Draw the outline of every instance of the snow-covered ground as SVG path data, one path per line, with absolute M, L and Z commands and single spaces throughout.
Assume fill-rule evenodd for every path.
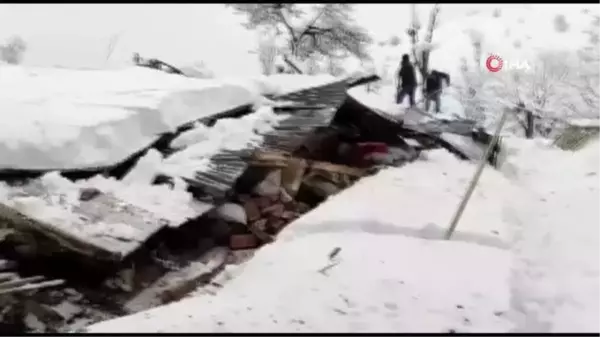
M 600 283 L 599 279 L 600 215 L 598 209 L 600 202 L 598 180 L 600 147 L 597 139 L 580 151 L 575 153 L 556 150 L 542 150 L 544 142 L 506 142 L 517 152 L 507 165 L 518 168 L 510 173 L 522 188 L 522 194 L 514 196 L 517 203 L 524 202 L 518 207 L 514 207 L 509 215 L 515 227 L 514 256 L 515 269 L 512 284 L 513 289 L 512 306 L 516 313 L 520 313 L 520 326 L 523 331 L 548 332 L 596 332 L 600 331 L 599 320 Z
M 249 263 L 228 272 L 234 277 L 216 296 L 198 296 L 175 304 L 89 327 L 93 332 L 222 331 L 472 331 L 599 332 L 599 285 L 598 142 L 576 153 L 558 151 L 539 141 L 507 140 L 509 160 L 501 172 L 486 170 L 452 241 L 438 240 L 460 198 L 475 167 L 444 152 L 429 152 L 426 158 L 402 168 L 386 170 L 353 186 L 287 227 L 277 242 L 261 249 Z M 151 143 L 158 134 L 220 110 L 263 101 L 260 94 L 280 94 L 333 80 L 328 76 L 316 78 L 285 75 L 245 78 L 191 79 L 140 68 L 77 71 L 60 69 L 0 66 L 0 168 L 46 169 L 103 166 L 118 162 Z M 30 27 L 31 17 L 63 23 L 57 32 L 24 34 L 31 47 L 26 56 L 46 60 L 81 57 L 83 51 L 104 62 L 104 50 L 90 48 L 90 42 L 104 49 L 104 40 L 85 38 L 57 41 L 57 37 L 82 34 L 90 21 L 106 23 L 106 15 L 116 18 L 109 29 L 117 31 L 130 24 L 131 13 L 136 13 L 137 38 L 125 37 L 117 49 L 122 64 L 134 50 L 172 62 L 208 58 L 209 68 L 219 74 L 242 74 L 259 71 L 254 58 L 243 54 L 250 36 L 236 23 L 202 8 L 170 17 L 155 7 L 156 17 L 132 7 L 129 12 L 105 8 L 102 18 L 96 9 L 74 8 L 80 15 L 65 14 L 65 21 L 39 10 L 23 19 L 17 7 L 2 12 L 13 24 Z M 586 42 L 581 30 L 589 27 L 590 15 L 583 12 L 583 5 L 483 5 L 464 17 L 445 16 L 455 5 L 442 5 L 440 25 L 435 34 L 430 67 L 449 72 L 457 83 L 461 57 L 473 61 L 473 37 L 483 36 L 482 55 L 497 54 L 509 61 L 535 61 L 539 49 L 576 49 Z M 184 175 L 205 164 L 207 155 L 218 148 L 235 148 L 257 140 L 255 130 L 268 127 L 277 118 L 265 107 L 241 120 L 221 120 L 211 129 L 200 126 L 177 139 L 172 145 L 188 149 L 166 161 L 158 153 L 150 151 L 122 182 L 99 177 L 74 184 L 51 173 L 41 181 L 74 201 L 82 187 L 95 187 L 177 223 L 205 206 L 193 200 L 179 178 L 174 189 L 147 184 L 159 171 Z M 399 46 L 380 45 L 372 50 L 376 70 L 389 81 L 410 45 L 405 33 L 409 5 L 380 5 L 377 13 L 370 12 L 359 21 L 369 29 L 375 23 L 404 40 Z M 410 117 L 394 102 L 393 86 L 383 86 L 378 94 L 366 94 L 361 87 L 352 91 L 356 98 L 396 117 Z M 6 197 L 11 187 L 0 185 L 0 200 L 41 216 L 55 217 L 65 215 L 37 200 Z M 451 87 L 443 95 L 444 116 L 465 114 Z M 318 271 L 330 262 L 327 255 L 337 247 L 341 248 L 334 267 L 323 274 Z M 189 29 L 188 22 L 202 23 L 209 19 L 220 22 L 211 29 Z M 568 30 L 554 31 L 554 17 L 565 14 Z M 105 235 L 112 228 L 83 228 L 87 233 Z M 164 18 L 180 31 L 154 24 Z M 423 28 L 429 13 L 418 5 Z M 224 48 L 205 48 L 218 40 Z M 212 38 L 196 40 L 199 31 Z M 236 55 L 235 62 L 222 55 Z M 146 50 L 138 41 L 146 39 Z M 207 20 L 197 19 L 204 12 Z
M 484 174 L 452 240 L 439 241 L 475 167 L 441 151 L 428 153 L 427 158 L 404 167 L 387 169 L 372 177 L 364 179 L 291 224 L 281 233 L 278 241 L 263 248 L 248 263 L 232 271 L 233 279 L 214 295 L 202 295 L 131 316 L 91 325 L 90 332 L 199 332 L 256 331 L 369 332 L 522 331 L 553 332 L 598 331 L 598 177 L 598 141 L 578 153 L 562 152 L 540 141 L 508 140 L 510 149 L 509 160 L 501 172 L 489 169 Z M 328 255 L 339 249 L 332 260 Z M 336 264 L 323 272 L 329 264 Z
M 502 199 L 513 187 L 496 171 L 484 177 L 480 194 L 467 213 L 455 241 L 438 241 L 471 173 L 469 164 L 455 159 L 452 155 L 440 151 L 429 154 L 429 158 L 400 169 L 393 168 L 361 181 L 291 224 L 280 235 L 278 241 L 260 250 L 252 260 L 234 272 L 238 275 L 213 297 L 200 297 L 90 327 L 90 332 L 141 331 L 215 331 L 371 331 L 507 331 L 512 327 L 506 316 L 509 308 L 510 257 L 506 225 L 502 219 Z M 336 247 L 340 247 L 339 263 L 324 274 L 318 271 L 329 263 L 328 254 Z M 432 202 L 437 206 L 435 214 L 427 210 Z
M 509 159 L 502 171 L 486 170 L 451 242 L 440 239 L 475 167 L 441 150 L 427 153 L 423 159 L 401 168 L 389 168 L 356 184 L 288 226 L 276 242 L 261 249 L 250 262 L 229 272 L 233 277 L 215 296 L 203 295 L 127 317 L 96 324 L 89 328 L 90 332 L 309 331 L 393 331 L 397 332 L 452 331 L 502 332 L 511 331 L 598 331 L 598 198 L 598 141 L 575 153 L 560 151 L 538 141 L 509 140 Z M 264 78 L 205 80 L 184 78 L 144 69 L 129 69 L 109 71 L 77 71 L 37 69 L 3 66 L 0 78 L 0 105 L 4 114 L 23 116 L 23 120 L 8 118 L 0 136 L 1 168 L 21 168 L 74 167 L 112 163 L 154 139 L 157 134 L 229 106 L 264 102 L 260 94 L 279 94 L 315 85 L 310 79 L 283 75 Z M 173 191 L 159 185 L 140 190 L 160 170 L 169 171 L 159 153 L 150 152 L 122 183 L 99 177 L 75 184 L 47 174 L 44 181 L 71 196 L 83 186 L 92 186 L 164 216 L 177 215 L 177 221 L 193 215 L 195 206 L 181 185 Z M 182 135 L 174 144 L 190 149 L 184 159 L 204 158 L 207 150 L 254 141 L 254 131 L 237 140 L 231 137 L 239 127 L 233 120 L 223 120 L 209 132 L 201 128 Z M 257 131 L 276 120 L 267 106 L 236 122 Z M 402 112 L 396 105 L 379 102 L 383 98 L 392 102 L 393 95 L 384 93 L 376 97 L 355 95 L 392 114 Z M 20 202 L 26 211 L 40 211 L 40 204 Z M 19 200 L 3 198 L 10 187 L 1 185 L 0 198 L 8 204 Z M 441 104 L 452 106 L 452 90 L 448 90 Z M 208 133 L 220 140 L 205 142 Z M 337 263 L 329 269 L 319 272 L 331 262 Z M 327 256 L 340 247 L 336 258 Z M 318 82 L 325 83 L 333 79 L 324 77 Z M 167 197 L 171 203 L 157 202 Z M 79 159 L 74 153 L 88 154 Z M 95 134 L 106 135 L 99 141 Z M 455 114 L 462 115 L 456 104 Z

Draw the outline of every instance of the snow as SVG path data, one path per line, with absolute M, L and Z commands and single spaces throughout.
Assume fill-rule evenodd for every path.
M 474 170 L 474 166 L 441 150 L 426 152 L 420 160 L 400 168 L 388 168 L 355 184 L 289 225 L 274 242 L 260 249 L 250 261 L 233 270 L 234 277 L 213 295 L 198 295 L 170 305 L 89 326 L 89 332 L 246 332 L 250 331 L 359 332 L 509 332 L 597 332 L 599 311 L 599 241 L 598 140 L 577 152 L 563 152 L 540 140 L 525 141 L 509 138 L 504 141 L 508 158 L 499 172 L 487 167 L 451 241 L 440 240 Z M 0 70 L 0 107 L 5 114 L 19 115 L 0 127 L 0 168 L 86 167 L 113 164 L 151 142 L 157 135 L 229 105 L 251 104 L 261 102 L 260 94 L 276 95 L 334 81 L 332 77 L 281 75 L 255 79 L 199 80 L 139 68 L 105 71 L 81 71 L 3 66 Z M 259 133 L 267 131 L 282 118 L 265 105 L 243 118 L 219 120 L 212 128 L 198 123 L 171 143 L 182 151 L 165 159 L 157 151 L 149 151 L 123 181 L 98 176 L 74 183 L 50 172 L 37 181 L 49 193 L 43 196 L 21 196 L 23 190 L 0 183 L 0 202 L 71 230 L 78 224 L 70 208 L 77 204 L 81 188 L 93 187 L 160 216 L 174 225 L 213 207 L 193 200 L 181 178 L 175 178 L 175 187 L 148 185 L 159 172 L 186 177 L 207 166 L 209 156 L 222 149 L 237 150 L 262 141 Z M 354 89 L 350 93 L 362 102 L 396 117 L 406 117 L 401 106 L 393 104 L 393 85 L 374 94 Z M 92 236 L 135 237 L 135 228 L 123 223 L 100 223 L 95 226 L 75 229 Z M 464 115 L 451 87 L 443 95 L 444 115 Z M 331 259 L 326 255 L 340 247 L 338 256 Z M 222 215 L 232 215 L 231 210 L 223 209 Z
M 425 121 L 423 113 L 417 113 L 409 109 L 408 97 L 400 104 L 396 104 L 395 100 L 396 96 L 396 87 L 392 85 L 383 85 L 374 92 L 367 92 L 364 87 L 356 87 L 348 90 L 348 94 L 366 106 L 372 108 L 384 113 L 396 119 L 402 119 L 407 122 Z M 447 86 L 441 94 L 441 112 L 435 114 L 435 119 L 446 120 L 451 120 L 465 117 L 464 109 L 462 105 L 456 98 L 456 93 L 455 89 Z M 416 90 L 415 95 L 415 101 L 419 107 L 423 105 L 423 99 L 421 90 Z M 429 114 L 433 113 L 434 109 L 434 103 L 432 103 Z
M 8 130 L 0 136 L 0 168 L 21 168 L 32 169 L 93 167 L 115 164 L 147 146 L 161 133 L 172 130 L 185 123 L 245 104 L 259 104 L 266 101 L 261 95 L 271 82 L 261 85 L 263 79 L 198 80 L 142 68 L 96 71 L 83 71 L 5 66 L 1 69 L 4 76 L 0 77 L 0 87 L 6 87 L 7 91 L 0 91 L 0 104 L 12 108 L 6 112 L 21 114 L 25 118 L 11 119 L 1 126 Z M 25 214 L 86 238 L 107 236 L 131 242 L 140 235 L 139 230 L 128 224 L 117 221 L 99 222 L 92 225 L 82 222 L 72 210 L 80 205 L 80 192 L 85 189 L 95 189 L 115 197 L 130 205 L 149 211 L 153 217 L 163 219 L 169 226 L 176 226 L 211 209 L 214 206 L 194 200 L 181 177 L 193 177 L 196 171 L 204 169 L 211 156 L 222 150 L 240 150 L 262 142 L 261 133 L 268 132 L 283 116 L 276 115 L 271 107 L 263 106 L 245 117 L 220 119 L 212 128 L 196 122 L 195 128 L 182 134 L 173 141 L 173 147 L 184 149 L 167 158 L 153 148 L 147 152 L 121 181 L 99 175 L 86 180 L 74 182 L 64 179 L 57 171 L 48 173 L 24 188 L 0 184 L 0 202 L 13 207 Z M 297 82 L 294 88 L 304 88 L 313 86 L 307 78 L 300 76 L 290 76 L 280 85 Z M 158 174 L 170 174 L 174 180 L 174 186 L 151 185 Z M 27 190 L 32 188 L 40 193 L 32 195 Z M 318 84 L 326 82 L 322 77 Z
M 88 188 L 96 189 L 107 194 L 111 194 L 130 205 L 136 206 L 149 212 L 155 217 L 163 219 L 168 225 L 176 226 L 209 210 L 213 206 L 196 201 L 186 190 L 186 185 L 182 183 L 176 184 L 174 188 L 163 185 L 150 185 L 145 181 L 131 181 L 127 183 L 110 178 L 96 176 L 89 179 L 73 182 L 61 176 L 56 172 L 51 172 L 23 187 L 14 187 L 0 182 L 0 202 L 19 211 L 24 214 L 69 232 L 78 234 L 83 237 L 90 237 L 109 236 L 128 240 L 136 237 L 140 233 L 137 229 L 126 223 L 116 222 L 91 224 L 87 222 L 82 222 L 74 209 L 80 205 L 80 195 L 82 190 Z M 31 195 L 30 190 L 39 190 L 44 192 Z
M 600 127 L 600 121 L 599 119 L 581 118 L 576 118 L 578 119 L 572 118 L 574 119 L 569 119 L 568 122 L 570 125 L 582 127 Z
M 216 215 L 220 218 L 224 220 L 243 224 L 247 224 L 247 218 L 244 207 L 240 205 L 233 203 L 226 203 L 216 208 Z
M 27 68 L 15 66 L 3 66 L 0 70 L 0 116 L 4 121 L 0 127 L 0 169 L 70 169 L 104 167 L 118 163 L 150 144 L 162 133 L 171 131 L 185 123 L 244 105 L 253 104 L 261 98 L 256 88 L 226 81 L 194 79 L 138 67 L 115 70 L 74 70 L 43 68 Z
M 479 144 L 475 143 L 471 137 L 456 134 L 448 133 L 442 133 L 439 137 L 455 147 L 468 157 L 470 160 L 477 161 L 483 157 L 486 149 L 486 147 Z
M 122 180 L 123 183 L 128 184 L 136 183 L 141 184 L 152 184 L 155 178 L 159 172 L 157 168 L 159 167 L 162 162 L 163 157 L 161 153 L 154 149 L 150 149 L 144 156 L 140 158 L 132 169 L 127 174 Z
M 460 161 L 444 150 L 437 150 L 426 153 L 426 158 L 400 168 L 392 168 L 381 171 L 376 176 L 362 179 L 350 189 L 331 198 L 314 212 L 310 212 L 286 228 L 278 237 L 284 239 L 317 232 L 330 231 L 358 232 L 363 231 L 379 233 L 401 234 L 418 237 L 426 225 L 441 228 L 446 228 L 454 211 L 462 197 L 474 171 L 474 165 L 465 161 Z M 515 187 L 504 176 L 493 170 L 488 170 L 482 177 L 467 210 L 456 233 L 456 239 L 502 247 L 510 243 L 510 232 L 503 220 L 503 202 L 515 192 Z M 437 208 L 435 213 L 424 211 L 422 205 L 433 204 Z M 361 197 L 368 194 L 369 198 Z
M 461 222 L 454 241 L 439 241 L 473 171 L 473 166 L 442 151 L 434 151 L 426 159 L 401 168 L 387 169 L 370 178 L 365 178 L 291 224 L 280 234 L 277 241 L 259 250 L 253 259 L 235 271 L 237 275 L 214 296 L 200 296 L 131 316 L 96 324 L 89 327 L 89 332 L 189 332 L 207 331 L 216 332 L 259 331 L 350 332 L 401 331 L 406 332 L 445 331 L 508 331 L 512 326 L 506 315 L 509 309 L 510 255 L 508 249 L 508 228 L 502 219 L 503 199 L 509 196 L 514 187 L 500 173 L 492 171 L 482 177 L 481 186 Z M 339 263 L 323 274 L 318 271 L 328 264 L 327 253 L 340 246 Z M 422 211 L 425 204 L 436 204 L 436 213 Z
M 484 60 L 491 54 L 497 54 L 506 61 L 519 62 L 526 62 L 532 65 L 537 61 L 537 53 L 542 50 L 576 50 L 586 43 L 586 36 L 580 32 L 588 28 L 593 14 L 598 14 L 598 6 L 584 5 L 557 5 L 543 4 L 533 5 L 513 4 L 483 5 L 475 14 L 459 17 L 449 14 L 454 10 L 458 10 L 457 5 L 440 5 L 440 16 L 437 27 L 433 35 L 434 48 L 430 58 L 431 67 L 448 73 L 454 78 L 459 78 L 460 74 L 461 59 L 473 60 L 472 36 L 482 37 L 482 56 Z M 403 24 L 391 24 L 386 26 L 390 34 L 397 34 L 403 41 L 398 47 L 387 44 L 380 46 L 373 46 L 371 53 L 380 74 L 390 70 L 395 71 L 399 65 L 402 54 L 407 53 L 412 55 L 410 40 L 404 32 L 410 20 Z M 387 11 L 407 11 L 396 5 L 378 5 L 376 9 L 379 13 L 370 18 L 364 17 L 365 21 L 374 19 L 379 22 L 367 22 L 374 25 L 387 21 L 379 16 Z M 427 6 L 419 5 L 417 8 L 422 20 L 420 33 L 421 41 L 425 35 L 430 11 Z M 561 14 L 566 16 L 569 27 L 568 32 L 557 32 L 554 28 L 554 17 Z M 581 10 L 585 7 L 592 9 L 590 14 L 584 14 Z M 500 17 L 494 17 L 493 13 L 498 8 L 501 12 Z M 393 6 L 398 8 L 385 7 Z
M 207 169 L 212 156 L 222 150 L 242 150 L 261 143 L 263 138 L 259 133 L 268 132 L 280 120 L 287 117 L 275 114 L 270 107 L 262 106 L 255 112 L 240 118 L 226 118 L 220 119 L 210 128 L 203 126 L 183 133 L 171 142 L 176 147 L 182 147 L 187 144 L 191 144 L 184 149 L 175 153 L 164 160 L 161 166 L 161 171 L 166 174 L 176 176 L 193 178 L 196 172 Z
M 253 259 L 227 273 L 231 279 L 216 293 L 198 292 L 195 297 L 133 315 L 98 323 L 87 328 L 91 332 L 390 332 L 591 332 L 598 331 L 598 274 L 599 204 L 598 183 L 599 149 L 597 139 L 579 152 L 562 152 L 543 140 L 520 140 L 509 137 L 506 142 L 508 157 L 501 171 L 486 169 L 451 241 L 440 240 L 474 170 L 474 165 L 440 150 L 428 152 L 424 158 L 401 168 L 389 168 L 358 182 L 287 226 L 275 242 L 257 251 Z M 340 250 L 335 258 L 327 258 L 334 250 Z
M 281 95 L 296 91 L 327 84 L 334 82 L 336 78 L 330 75 L 317 75 L 313 76 L 305 75 L 283 74 L 276 74 L 274 75 L 259 77 L 261 84 L 261 92 L 266 95 Z
M 75 183 L 71 183 L 77 186 L 83 186 L 96 188 L 105 193 L 109 193 L 122 200 L 132 205 L 142 208 L 167 221 L 169 225 L 174 226 L 182 224 L 187 220 L 196 217 L 212 208 L 212 205 L 206 204 L 195 200 L 187 190 L 187 185 L 179 178 L 174 178 L 176 182 L 173 187 L 166 185 L 152 185 L 140 182 L 128 184 L 124 183 L 113 178 L 108 178 L 96 176 L 87 180 L 86 182 L 82 181 Z
M 151 144 L 162 133 L 169 132 L 186 123 L 245 105 L 258 105 L 264 101 L 264 94 L 277 95 L 335 81 L 332 76 L 276 75 L 267 77 L 206 79 L 192 78 L 139 67 L 104 70 L 74 70 L 54 68 L 40 68 L 3 65 L 0 70 L 0 117 L 4 121 L 0 126 L 0 169 L 23 169 L 38 170 L 95 168 L 115 165 Z
M 89 328 L 89 332 L 197 332 L 201 331 L 222 332 L 282 332 L 359 332 L 404 331 L 420 332 L 433 331 L 504 331 L 508 325 L 502 314 L 508 303 L 496 287 L 503 282 L 507 282 L 508 274 L 494 273 L 500 279 L 496 282 L 488 282 L 488 278 L 472 267 L 493 263 L 498 270 L 508 271 L 509 258 L 503 251 L 447 242 L 434 243 L 429 241 L 409 239 L 401 236 L 385 236 L 357 233 L 338 235 L 320 233 L 282 245 L 271 245 L 260 252 L 244 268 L 243 274 L 233 280 L 215 297 L 200 297 L 139 314 L 140 321 L 125 318 L 106 322 Z M 328 264 L 327 255 L 336 245 L 343 247 L 340 253 L 340 263 L 324 275 L 317 271 Z M 408 256 L 420 256 L 420 263 L 413 262 Z M 440 274 L 447 275 L 440 280 Z M 310 253 L 305 249 L 311 247 Z
M 513 273 L 513 309 L 521 315 L 521 331 L 549 332 L 598 332 L 600 311 L 599 273 L 600 265 L 598 250 L 600 238 L 598 205 L 600 201 L 598 186 L 599 156 L 600 150 L 597 139 L 578 152 L 560 151 L 541 141 L 526 142 L 513 139 L 506 139 L 507 146 L 512 147 L 514 155 L 508 159 L 508 163 L 517 168 L 514 174 L 518 183 L 524 187 L 522 193 L 513 197 L 524 206 L 514 208 L 510 214 L 516 221 L 514 251 L 515 257 L 515 269 Z

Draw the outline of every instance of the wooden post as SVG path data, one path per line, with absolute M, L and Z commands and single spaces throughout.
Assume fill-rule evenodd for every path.
M 467 190 L 456 211 L 451 221 L 450 226 L 445 235 L 445 239 L 449 240 L 456 228 L 458 223 L 475 188 L 486 164 L 487 159 L 490 155 L 493 149 L 497 143 L 503 126 L 506 120 L 508 112 L 504 111 L 498 124 L 492 139 L 479 163 L 471 181 L 467 188 Z

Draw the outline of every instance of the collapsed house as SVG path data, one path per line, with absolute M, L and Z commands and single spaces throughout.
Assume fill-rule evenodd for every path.
M 241 262 L 252 250 L 277 239 L 277 235 L 286 225 L 361 178 L 387 166 L 399 166 L 417 159 L 421 152 L 441 147 L 464 159 L 479 159 L 492 137 L 469 120 L 449 121 L 430 120 L 419 123 L 407 123 L 393 119 L 385 112 L 368 106 L 349 94 L 348 90 L 380 79 L 375 75 L 360 75 L 331 83 L 268 98 L 268 116 L 253 124 L 244 124 L 253 136 L 237 146 L 207 150 L 198 139 L 221 121 L 256 118 L 261 111 L 246 104 L 183 124 L 174 132 L 166 133 L 118 164 L 98 170 L 63 170 L 34 177 L 43 173 L 38 170 L 12 170 L 3 177 L 11 189 L 0 201 L 0 300 L 4 309 L 0 315 L 0 328 L 7 332 L 51 332 L 72 331 L 94 322 L 143 310 L 180 299 L 206 284 L 228 264 Z M 115 187 L 158 151 L 166 163 L 185 164 L 186 170 L 166 170 L 146 177 L 155 189 L 124 192 Z M 161 213 L 150 204 L 138 203 L 133 196 L 137 193 L 163 193 L 172 202 L 167 207 L 182 211 Z M 497 144 L 488 161 L 494 165 L 501 146 Z M 183 193 L 193 195 L 191 199 L 182 198 Z M 49 215 L 49 209 L 60 210 Z M 91 176 L 102 174 L 102 179 Z

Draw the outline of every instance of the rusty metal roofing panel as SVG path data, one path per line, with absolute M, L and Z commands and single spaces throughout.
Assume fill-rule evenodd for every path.
M 280 108 L 273 108 L 277 113 L 286 117 L 276 125 L 268 132 L 264 133 L 262 142 L 257 145 L 250 145 L 242 151 L 225 151 L 214 155 L 211 159 L 208 170 L 197 172 L 193 179 L 185 179 L 204 202 L 219 203 L 225 199 L 237 180 L 246 170 L 248 166 L 246 160 L 256 150 L 275 150 L 287 152 L 292 152 L 300 148 L 306 140 L 310 136 L 319 128 L 328 126 L 332 123 L 337 111 L 347 99 L 347 89 L 351 86 L 367 83 L 379 79 L 372 75 L 364 75 L 346 79 L 320 86 L 301 90 L 272 98 L 275 100 L 287 102 L 292 101 L 297 104 Z
M 263 141 L 257 145 L 250 145 L 242 151 L 226 151 L 212 156 L 209 170 L 197 172 L 193 179 L 186 179 L 194 191 L 196 195 L 200 195 L 200 199 L 206 202 L 218 203 L 225 199 L 237 180 L 247 169 L 246 159 L 256 150 L 275 150 L 287 152 L 292 152 L 300 148 L 305 141 L 316 129 L 330 125 L 338 108 L 346 98 L 347 81 L 340 81 L 333 83 L 313 88 L 306 89 L 274 98 L 280 101 L 293 101 L 301 103 L 297 106 L 274 110 L 279 114 L 287 117 L 274 126 L 272 130 L 263 134 Z

